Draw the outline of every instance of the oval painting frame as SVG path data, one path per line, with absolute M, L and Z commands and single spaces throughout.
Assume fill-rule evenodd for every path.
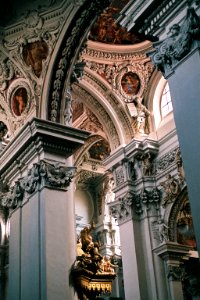
M 12 96 L 11 101 L 11 108 L 15 116 L 16 115 L 17 117 L 21 116 L 26 109 L 28 101 L 28 93 L 27 89 L 23 86 L 20 86 L 16 88 Z
M 141 85 L 139 76 L 135 73 L 131 71 L 129 71 L 122 76 L 121 81 L 122 90 L 129 96 L 135 96 L 139 93 Z

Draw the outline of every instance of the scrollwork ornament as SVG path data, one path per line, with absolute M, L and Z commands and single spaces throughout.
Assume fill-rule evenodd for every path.
M 66 190 L 73 178 L 75 173 L 75 167 L 69 167 L 61 166 L 59 163 L 55 164 L 51 164 L 45 161 L 41 161 L 38 163 L 33 164 L 32 168 L 28 170 L 28 174 L 24 177 L 17 180 L 7 193 L 1 193 L 0 198 L 1 205 L 10 209 L 14 209 L 20 206 L 24 199 L 24 195 L 30 195 L 37 191 L 42 187 L 45 186 L 47 187 Z
M 7 88 L 9 80 L 13 79 L 13 78 L 15 74 L 15 69 L 13 63 L 5 57 L 2 57 L 0 52 L 0 91 L 4 91 Z
M 163 74 L 166 77 L 171 73 L 173 69 L 179 61 L 183 59 L 192 49 L 200 40 L 200 25 L 199 18 L 195 11 L 193 7 L 189 7 L 185 19 L 181 25 L 177 24 L 172 25 L 168 34 L 169 37 L 162 41 L 154 43 L 154 47 L 155 47 L 154 51 L 147 54 L 152 60 L 153 63 Z
M 88 7 L 84 7 L 86 8 L 78 14 L 81 16 L 77 19 L 76 23 L 72 29 L 69 36 L 67 36 L 57 68 L 57 70 L 54 75 L 53 81 L 54 83 L 50 101 L 51 101 L 49 115 L 50 121 L 56 122 L 59 116 L 58 112 L 60 104 L 60 96 L 62 92 L 61 90 L 64 84 L 65 76 L 68 67 L 70 67 L 71 62 L 74 56 L 74 50 L 75 52 L 82 36 L 82 28 L 86 28 L 90 22 L 88 21 L 93 18 L 95 11 L 95 15 L 99 15 L 102 10 L 110 4 L 108 0 L 101 1 L 97 0 L 91 2 L 90 2 Z M 54 84 L 57 80 L 60 84 Z M 73 74 L 69 74 L 70 77 Z
M 131 192 L 127 192 L 122 198 L 119 198 L 119 202 L 113 205 L 112 203 L 110 206 L 110 211 L 113 217 L 120 223 L 122 223 L 128 221 L 132 216 L 132 212 L 133 200 L 135 196 L 135 194 Z
M 64 188 L 68 187 L 71 182 L 73 177 L 74 177 L 75 169 L 74 167 L 65 167 L 61 166 L 58 164 L 53 165 L 46 163 L 45 167 L 44 164 L 44 162 L 42 162 L 43 166 L 42 167 L 43 180 L 48 187 Z

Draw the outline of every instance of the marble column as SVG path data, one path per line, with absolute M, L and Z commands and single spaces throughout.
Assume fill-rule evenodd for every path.
M 199 153 L 200 145 L 200 100 L 199 102 L 200 88 L 199 80 L 200 76 L 200 42 L 199 38 L 200 34 L 199 16 L 195 12 L 194 8 L 188 7 L 187 15 L 180 25 L 176 24 L 172 27 L 173 31 L 170 32 L 170 36 L 165 40 L 154 44 L 155 48 L 153 52 L 149 54 L 154 64 L 163 74 L 163 75 L 168 81 L 172 98 L 174 115 L 183 163 L 187 185 L 192 214 L 198 249 L 200 252 L 200 224 L 199 219 L 200 203 L 199 199 L 200 189 L 199 181 L 200 175 L 200 157 Z
M 74 175 L 75 169 L 72 165 L 72 161 L 71 157 L 75 150 L 82 145 L 89 134 L 80 130 L 54 123 L 34 118 L 31 122 L 27 124 L 11 142 L 2 154 L 1 159 L 0 170 L 1 178 L 7 183 L 9 190 L 1 196 L 1 204 L 9 209 L 10 213 L 9 267 L 9 275 L 8 298 L 10 300 L 44 299 L 52 300 L 75 299 L 73 288 L 70 285 L 69 277 L 70 269 L 76 257 L 75 216 L 74 210 L 73 193 L 71 183 Z
M 138 257 L 139 251 L 137 235 L 134 228 L 132 220 L 132 211 L 131 213 L 132 200 L 131 202 L 132 197 L 131 193 L 126 195 L 123 199 L 123 210 L 120 203 L 112 205 L 111 209 L 112 213 L 117 219 L 119 223 L 120 235 L 122 254 L 122 260 L 124 268 L 123 270 L 124 278 L 124 282 L 125 296 L 127 300 L 136 299 L 142 299 L 141 290 L 140 274 L 142 269 L 139 266 L 139 259 Z
M 123 148 L 121 148 L 117 151 L 105 161 L 106 167 L 110 170 L 112 170 L 115 181 L 115 187 L 113 191 L 115 192 L 115 201 L 109 203 L 110 210 L 112 215 L 118 222 L 119 226 L 122 257 L 124 281 L 125 300 L 157 299 L 155 277 L 153 270 L 151 247 L 148 242 L 146 243 L 146 237 L 145 233 L 150 231 L 148 219 L 150 216 L 143 212 L 143 203 L 148 206 L 147 199 L 141 195 L 141 191 L 144 190 L 144 181 L 149 191 L 152 190 L 153 179 L 149 175 L 145 182 L 142 177 L 142 170 L 139 175 L 139 170 L 135 170 L 136 166 L 135 162 L 138 158 L 141 162 L 141 158 L 144 154 L 149 153 L 156 155 L 157 151 L 157 143 L 154 141 L 147 138 L 140 141 L 138 140 L 134 140 Z M 152 271 L 151 276 L 150 277 L 148 271 Z

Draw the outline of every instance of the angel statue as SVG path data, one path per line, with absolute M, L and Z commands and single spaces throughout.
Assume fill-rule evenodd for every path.
M 142 104 L 142 100 L 140 98 L 136 98 L 133 102 L 128 104 L 128 107 L 131 115 L 134 119 L 134 126 L 136 130 L 136 134 L 137 133 L 144 135 L 149 133 L 149 127 L 148 118 L 150 114 L 150 111 Z

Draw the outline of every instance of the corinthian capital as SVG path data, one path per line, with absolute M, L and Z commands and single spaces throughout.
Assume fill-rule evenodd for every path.
M 0 194 L 0 202 L 2 206 L 10 209 L 14 209 L 19 206 L 24 202 L 26 195 L 30 195 L 40 190 L 44 186 L 49 187 L 54 189 L 58 189 L 67 190 L 67 188 L 70 184 L 74 175 L 75 171 L 75 167 L 68 167 L 62 166 L 58 164 L 51 164 L 45 161 L 41 161 L 38 163 L 33 164 L 32 168 L 28 170 L 27 176 L 21 178 L 10 188 L 8 192 Z
M 110 210 L 112 215 L 119 223 L 119 224 L 127 221 L 131 219 L 132 215 L 132 208 L 133 202 L 135 195 L 133 192 L 127 192 L 124 197 L 120 198 L 118 202 L 110 205 Z
M 166 78 L 173 70 L 173 69 L 177 64 L 180 61 L 193 49 L 198 45 L 199 47 L 200 41 L 200 22 L 199 17 L 195 11 L 193 7 L 189 7 L 185 18 L 181 26 L 178 24 L 174 24 L 170 29 L 168 36 L 165 40 L 158 42 L 153 43 L 154 49 L 152 52 L 148 53 L 153 63 L 163 74 Z

